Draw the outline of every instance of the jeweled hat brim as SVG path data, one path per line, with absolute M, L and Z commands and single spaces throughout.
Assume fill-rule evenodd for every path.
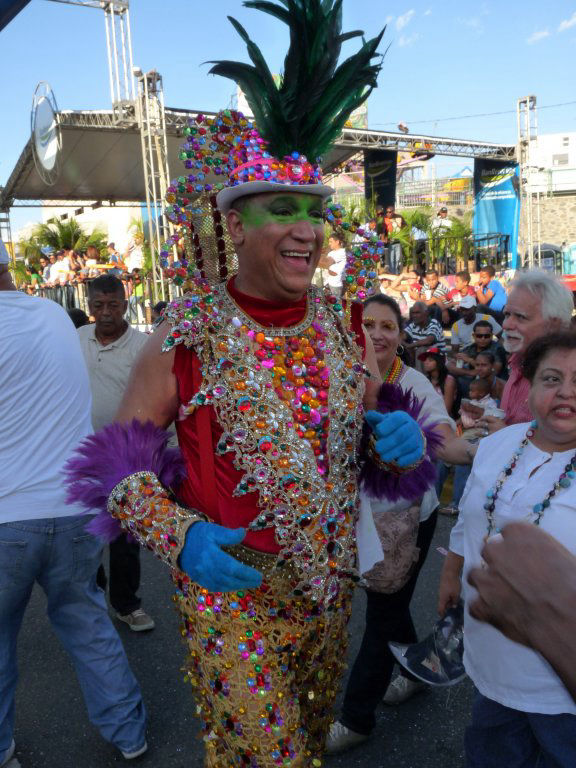
M 233 203 L 239 198 L 257 194 L 278 192 L 287 193 L 297 193 L 321 196 L 324 200 L 330 197 L 334 194 L 334 189 L 329 186 L 321 184 L 295 184 L 279 183 L 264 181 L 248 181 L 244 183 L 222 189 L 216 196 L 216 200 L 218 208 L 224 215 L 233 207 Z

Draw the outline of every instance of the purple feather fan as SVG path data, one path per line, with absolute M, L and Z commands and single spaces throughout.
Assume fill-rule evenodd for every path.
M 376 410 L 382 413 L 389 413 L 395 411 L 404 411 L 417 421 L 427 440 L 426 455 L 423 462 L 415 469 L 400 475 L 384 471 L 370 460 L 367 448 L 371 430 L 365 423 L 360 454 L 365 459 L 360 472 L 360 485 L 369 497 L 396 501 L 401 498 L 412 500 L 419 498 L 435 483 L 436 471 L 434 460 L 436 452 L 444 440 L 435 430 L 436 423 L 429 423 L 422 413 L 424 402 L 416 397 L 410 389 L 404 391 L 399 385 L 384 383 L 379 390 Z
M 122 532 L 119 522 L 110 515 L 107 509 L 108 497 L 114 487 L 128 475 L 141 471 L 152 471 L 166 488 L 171 488 L 181 483 L 186 474 L 185 465 L 179 449 L 167 447 L 172 434 L 149 422 L 143 423 L 135 419 L 129 424 L 114 423 L 85 438 L 80 444 L 73 457 L 68 460 L 64 471 L 68 488 L 67 503 L 80 503 L 89 514 L 98 513 L 86 529 L 108 542 L 118 537 Z

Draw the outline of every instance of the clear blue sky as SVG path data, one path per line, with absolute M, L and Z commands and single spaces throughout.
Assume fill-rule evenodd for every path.
M 383 49 L 389 45 L 378 87 L 369 100 L 369 127 L 395 130 L 399 121 L 408 122 L 411 132 L 501 142 L 515 143 L 516 129 L 516 99 L 534 92 L 541 107 L 576 100 L 574 53 L 576 38 L 576 0 L 507 0 L 480 2 L 465 0 L 415 0 L 384 2 L 377 0 L 345 0 L 344 28 L 362 29 L 371 36 L 387 23 Z M 0 113 L 0 185 L 6 181 L 29 136 L 31 97 L 39 80 L 50 82 L 61 109 L 110 109 L 103 11 L 34 0 L 0 35 L 0 65 L 4 82 Z M 230 58 L 247 60 L 244 46 L 225 16 L 235 15 L 260 46 L 274 71 L 280 71 L 288 39 L 282 24 L 259 12 L 244 8 L 240 0 L 131 0 L 131 16 L 135 64 L 146 70 L 155 68 L 163 75 L 166 106 L 213 110 L 226 106 L 234 89 L 230 81 L 207 75 L 207 59 Z M 540 110 L 539 132 L 576 131 L 576 105 Z M 17 226 L 35 217 L 33 211 L 14 212 L 13 223 Z M 446 118 L 506 111 L 510 114 L 452 120 Z M 454 168 L 466 164 L 456 160 Z

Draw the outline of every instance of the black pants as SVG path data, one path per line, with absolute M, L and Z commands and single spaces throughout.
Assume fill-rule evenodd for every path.
M 140 583 L 140 547 L 136 542 L 127 540 L 127 535 L 123 534 L 109 545 L 109 590 L 110 602 L 115 611 L 122 615 L 128 614 L 141 607 L 141 601 L 137 594 Z M 97 585 L 106 590 L 107 580 L 104 568 L 101 564 L 97 573 Z
M 437 520 L 437 510 L 427 520 L 421 523 L 418 530 L 417 545 L 420 549 L 420 556 L 411 578 L 397 593 L 385 594 L 367 590 L 366 626 L 361 646 L 351 670 L 345 694 L 342 714 L 340 721 L 346 726 L 356 732 L 367 735 L 375 728 L 375 711 L 390 683 L 395 662 L 394 658 L 386 643 L 390 641 L 405 643 L 413 643 L 418 640 L 409 608 L 420 570 L 426 558 L 435 529 Z

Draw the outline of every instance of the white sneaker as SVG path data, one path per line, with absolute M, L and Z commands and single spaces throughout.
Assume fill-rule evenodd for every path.
M 124 615 L 117 613 L 117 619 L 127 624 L 133 632 L 138 632 L 152 630 L 155 626 L 155 622 L 145 611 L 139 608 L 128 614 Z
M 132 752 L 126 752 L 121 750 L 123 758 L 127 760 L 131 760 L 136 758 L 142 755 L 147 751 L 148 747 L 146 740 L 142 747 Z
M 3 761 L 0 765 L 0 768 L 21 768 L 21 766 L 17 759 L 14 757 L 15 747 L 15 743 L 13 739 L 12 742 L 4 756 Z
M 336 754 L 352 748 L 369 739 L 367 735 L 358 733 L 348 728 L 339 721 L 335 721 L 330 726 L 329 732 L 326 739 L 325 750 L 326 754 Z
M 421 681 L 414 681 L 402 675 L 398 675 L 390 684 L 383 698 L 383 703 L 390 706 L 397 705 L 403 703 L 418 693 L 426 690 L 430 687 Z

